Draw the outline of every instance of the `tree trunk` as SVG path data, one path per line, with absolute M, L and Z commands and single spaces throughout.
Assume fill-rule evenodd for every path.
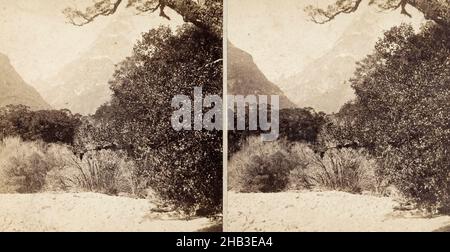
M 442 26 L 446 27 L 446 29 L 450 29 L 450 0 L 408 0 L 408 3 L 423 13 L 426 19 L 434 21 Z

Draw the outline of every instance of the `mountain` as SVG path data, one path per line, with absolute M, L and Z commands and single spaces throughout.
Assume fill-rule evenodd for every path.
M 35 110 L 44 109 L 50 109 L 50 107 L 44 100 L 41 96 L 34 88 L 27 84 L 17 72 L 11 64 L 8 57 L 0 52 L 0 107 L 12 104 L 13 105 L 25 105 Z
M 78 113 L 86 115 L 94 113 L 98 107 L 106 102 L 110 99 L 111 95 L 108 82 L 112 77 L 115 70 L 115 65 L 131 54 L 132 49 L 134 42 L 128 39 L 128 33 L 131 29 L 131 24 L 126 21 L 121 21 L 117 20 L 106 27 L 99 35 L 92 45 L 75 60 L 66 65 L 54 76 L 39 83 L 38 89 L 52 106 L 59 109 L 64 108 L 70 109 L 74 113 Z
M 290 108 L 295 106 L 284 94 L 279 87 L 274 84 L 267 79 L 254 62 L 251 55 L 236 47 L 232 44 L 228 42 L 228 94 L 233 95 L 280 95 L 280 108 Z
M 380 20 L 380 16 L 368 11 L 356 19 L 343 33 L 331 49 L 308 65 L 299 73 L 284 79 L 277 81 L 279 85 L 292 101 L 300 107 L 312 107 L 317 110 L 329 113 L 338 111 L 341 106 L 354 97 L 354 93 L 348 81 L 352 77 L 356 67 L 356 63 L 372 52 L 375 44 L 383 30 Z

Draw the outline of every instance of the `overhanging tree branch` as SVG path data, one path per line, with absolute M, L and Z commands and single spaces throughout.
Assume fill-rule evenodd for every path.
M 335 4 L 333 5 L 329 5 L 326 10 L 312 6 L 312 5 L 308 6 L 305 10 L 309 13 L 311 18 L 313 22 L 320 24 L 323 24 L 328 22 L 332 20 L 336 17 L 341 14 L 348 14 L 356 11 L 359 7 L 362 1 L 363 0 L 356 0 L 355 2 L 351 1 L 345 1 L 340 0 Z M 323 20 L 319 20 L 322 16 Z
M 407 6 L 410 6 L 423 13 L 427 20 L 431 20 L 440 25 L 446 28 L 450 28 L 450 0 L 377 0 L 367 0 L 368 5 L 374 5 L 384 10 L 394 10 L 401 9 L 401 14 L 411 17 L 411 15 L 407 10 Z M 333 3 L 325 8 L 321 8 L 310 5 L 305 8 L 305 10 L 310 16 L 312 21 L 319 24 L 324 24 L 334 19 L 341 14 L 348 14 L 357 11 L 363 1 L 361 0 L 337 0 Z
M 129 8 L 135 8 L 138 12 L 142 13 L 146 12 L 151 13 L 158 11 L 160 16 L 170 20 L 170 18 L 165 12 L 166 7 L 171 9 L 183 17 L 183 21 L 191 23 L 200 28 L 209 32 L 217 37 L 222 37 L 222 0 L 205 0 L 201 1 L 187 0 L 128 0 L 126 7 Z M 125 0 L 117 0 L 113 1 L 109 0 L 95 0 L 94 4 L 82 11 L 78 9 L 70 8 L 66 8 L 63 12 L 66 16 L 71 24 L 78 26 L 82 26 L 92 22 L 97 18 L 101 16 L 108 16 L 116 13 L 118 9 Z
M 91 22 L 96 18 L 100 16 L 108 16 L 114 14 L 117 10 L 122 2 L 122 0 L 117 0 L 113 3 L 109 0 L 97 2 L 92 7 L 88 7 L 84 12 L 79 10 L 70 8 L 66 8 L 63 12 L 69 20 L 69 24 L 70 23 L 77 26 L 82 26 Z M 77 19 L 82 19 L 78 22 Z

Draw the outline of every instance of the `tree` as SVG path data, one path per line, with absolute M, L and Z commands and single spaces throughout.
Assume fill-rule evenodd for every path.
M 423 13 L 426 19 L 431 20 L 449 30 L 450 24 L 450 0 L 369 0 L 368 5 L 377 7 L 383 10 L 394 10 L 401 9 L 401 14 L 411 16 L 407 10 L 408 5 Z M 306 10 L 309 14 L 314 22 L 323 24 L 332 20 L 338 15 L 352 13 L 358 10 L 363 2 L 363 0 L 336 0 L 333 4 L 329 5 L 325 9 L 316 7 L 311 5 L 306 8 Z
M 296 108 L 294 109 L 282 109 L 280 112 L 280 137 L 285 138 L 290 141 L 295 141 L 299 142 L 304 141 L 312 144 L 316 143 L 319 132 L 321 128 L 326 122 L 325 115 L 323 112 L 316 113 L 313 109 L 309 108 L 304 109 L 300 108 Z
M 137 12 L 142 13 L 148 12 L 151 13 L 158 11 L 160 16 L 167 19 L 171 19 L 165 12 L 165 8 L 169 8 L 173 10 L 183 17 L 184 21 L 191 23 L 200 28 L 212 34 L 218 38 L 222 38 L 222 17 L 223 5 L 222 0 L 126 0 L 95 0 L 92 6 L 87 7 L 84 11 L 72 8 L 65 8 L 64 13 L 71 23 L 75 25 L 80 26 L 90 23 L 100 16 L 107 16 L 115 14 L 120 6 L 126 3 L 126 8 L 134 8 Z
M 217 212 L 221 210 L 222 195 L 222 162 L 221 133 L 216 131 L 178 131 L 172 130 L 170 117 L 172 112 L 171 101 L 174 95 L 192 94 L 194 85 L 202 87 L 204 93 L 222 95 L 222 0 L 95 0 L 93 5 L 83 10 L 68 8 L 63 11 L 71 24 L 80 26 L 90 23 L 100 16 L 114 15 L 122 4 L 129 8 L 133 8 L 140 13 L 152 13 L 158 11 L 161 17 L 170 19 L 165 10 L 170 8 L 183 17 L 184 21 L 193 25 L 186 25 L 175 33 L 166 28 L 155 29 L 144 35 L 142 40 L 135 46 L 133 56 L 128 58 L 120 65 L 111 82 L 111 88 L 114 94 L 111 102 L 100 109 L 92 121 L 85 123 L 82 131 L 87 132 L 89 136 L 102 146 L 98 147 L 126 148 L 130 156 L 135 159 L 140 167 L 139 176 L 148 178 L 150 185 L 164 198 L 185 210 L 191 210 L 198 206 L 204 207 L 210 212 Z M 103 134 L 94 128 L 100 126 L 109 128 L 109 134 Z M 82 137 L 80 143 L 84 146 Z M 104 142 L 109 138 L 110 143 Z
M 368 148 L 373 154 L 382 160 L 389 161 L 390 165 L 384 168 L 383 173 L 408 196 L 425 205 L 448 207 L 450 200 L 450 162 L 448 150 L 450 138 L 450 107 L 448 102 L 450 98 L 450 32 L 437 25 L 429 24 L 423 28 L 419 34 L 415 34 L 412 26 L 404 25 L 390 29 L 376 45 L 375 53 L 366 57 L 359 65 L 354 77 L 351 81 L 357 97 L 351 109 L 347 109 L 353 129 L 353 135 L 360 146 Z
M 23 140 L 28 141 L 42 140 L 48 143 L 63 143 L 73 145 L 75 132 L 81 123 L 79 114 L 73 115 L 69 110 L 49 110 L 31 111 L 28 107 L 21 105 L 11 105 L 1 109 L 0 116 L 1 121 L 0 123 L 1 133 L 0 138 L 3 138 L 7 136 L 20 136 Z
M 148 179 L 148 185 L 158 192 L 163 198 L 187 211 L 199 206 L 214 212 L 221 210 L 222 194 L 222 133 L 218 131 L 175 131 L 171 125 L 171 116 L 175 110 L 171 105 L 172 98 L 176 95 L 186 95 L 193 98 L 194 87 L 203 87 L 203 94 L 214 94 L 222 96 L 222 40 L 195 26 L 187 24 L 174 33 L 167 26 L 154 29 L 145 34 L 135 47 L 132 55 L 120 64 L 110 84 L 113 95 L 110 104 L 102 107 L 96 115 L 97 119 L 102 118 L 110 122 L 111 133 L 118 133 L 110 139 L 120 146 L 131 146 L 128 151 L 140 168 L 140 176 Z
M 290 142 L 306 142 L 312 144 L 316 144 L 317 142 L 319 133 L 322 127 L 326 122 L 325 114 L 322 112 L 316 112 L 311 108 L 288 108 L 279 110 L 279 139 L 284 139 Z M 247 105 L 245 114 L 246 130 L 238 130 L 236 129 L 228 132 L 228 158 L 231 158 L 235 153 L 239 151 L 249 138 L 253 136 L 259 136 L 267 132 L 260 130 L 253 131 L 249 129 L 249 108 Z M 237 114 L 234 112 L 234 122 L 237 122 Z M 233 113 L 231 110 L 229 113 Z

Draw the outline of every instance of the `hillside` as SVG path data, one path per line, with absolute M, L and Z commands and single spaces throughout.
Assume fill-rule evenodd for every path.
M 131 29 L 130 24 L 125 21 L 116 21 L 107 27 L 99 35 L 92 45 L 75 60 L 65 66 L 55 75 L 48 79 L 40 81 L 38 88 L 48 102 L 54 107 L 58 109 L 67 108 L 75 113 L 88 114 L 93 114 L 99 106 L 106 102 L 110 99 L 111 93 L 108 82 L 112 77 L 115 69 L 115 65 L 130 55 L 134 43 L 128 39 L 127 32 Z
M 32 87 L 26 83 L 11 64 L 9 58 L 5 55 L 0 53 L 0 107 L 12 104 L 15 105 L 19 104 L 28 106 L 32 109 L 49 109 L 50 107 L 44 100 L 38 92 Z
M 228 46 L 228 94 L 233 95 L 280 95 L 280 107 L 285 108 L 296 107 L 284 94 L 279 87 L 274 84 L 267 79 L 254 62 L 252 56 L 249 54 L 229 43 Z

